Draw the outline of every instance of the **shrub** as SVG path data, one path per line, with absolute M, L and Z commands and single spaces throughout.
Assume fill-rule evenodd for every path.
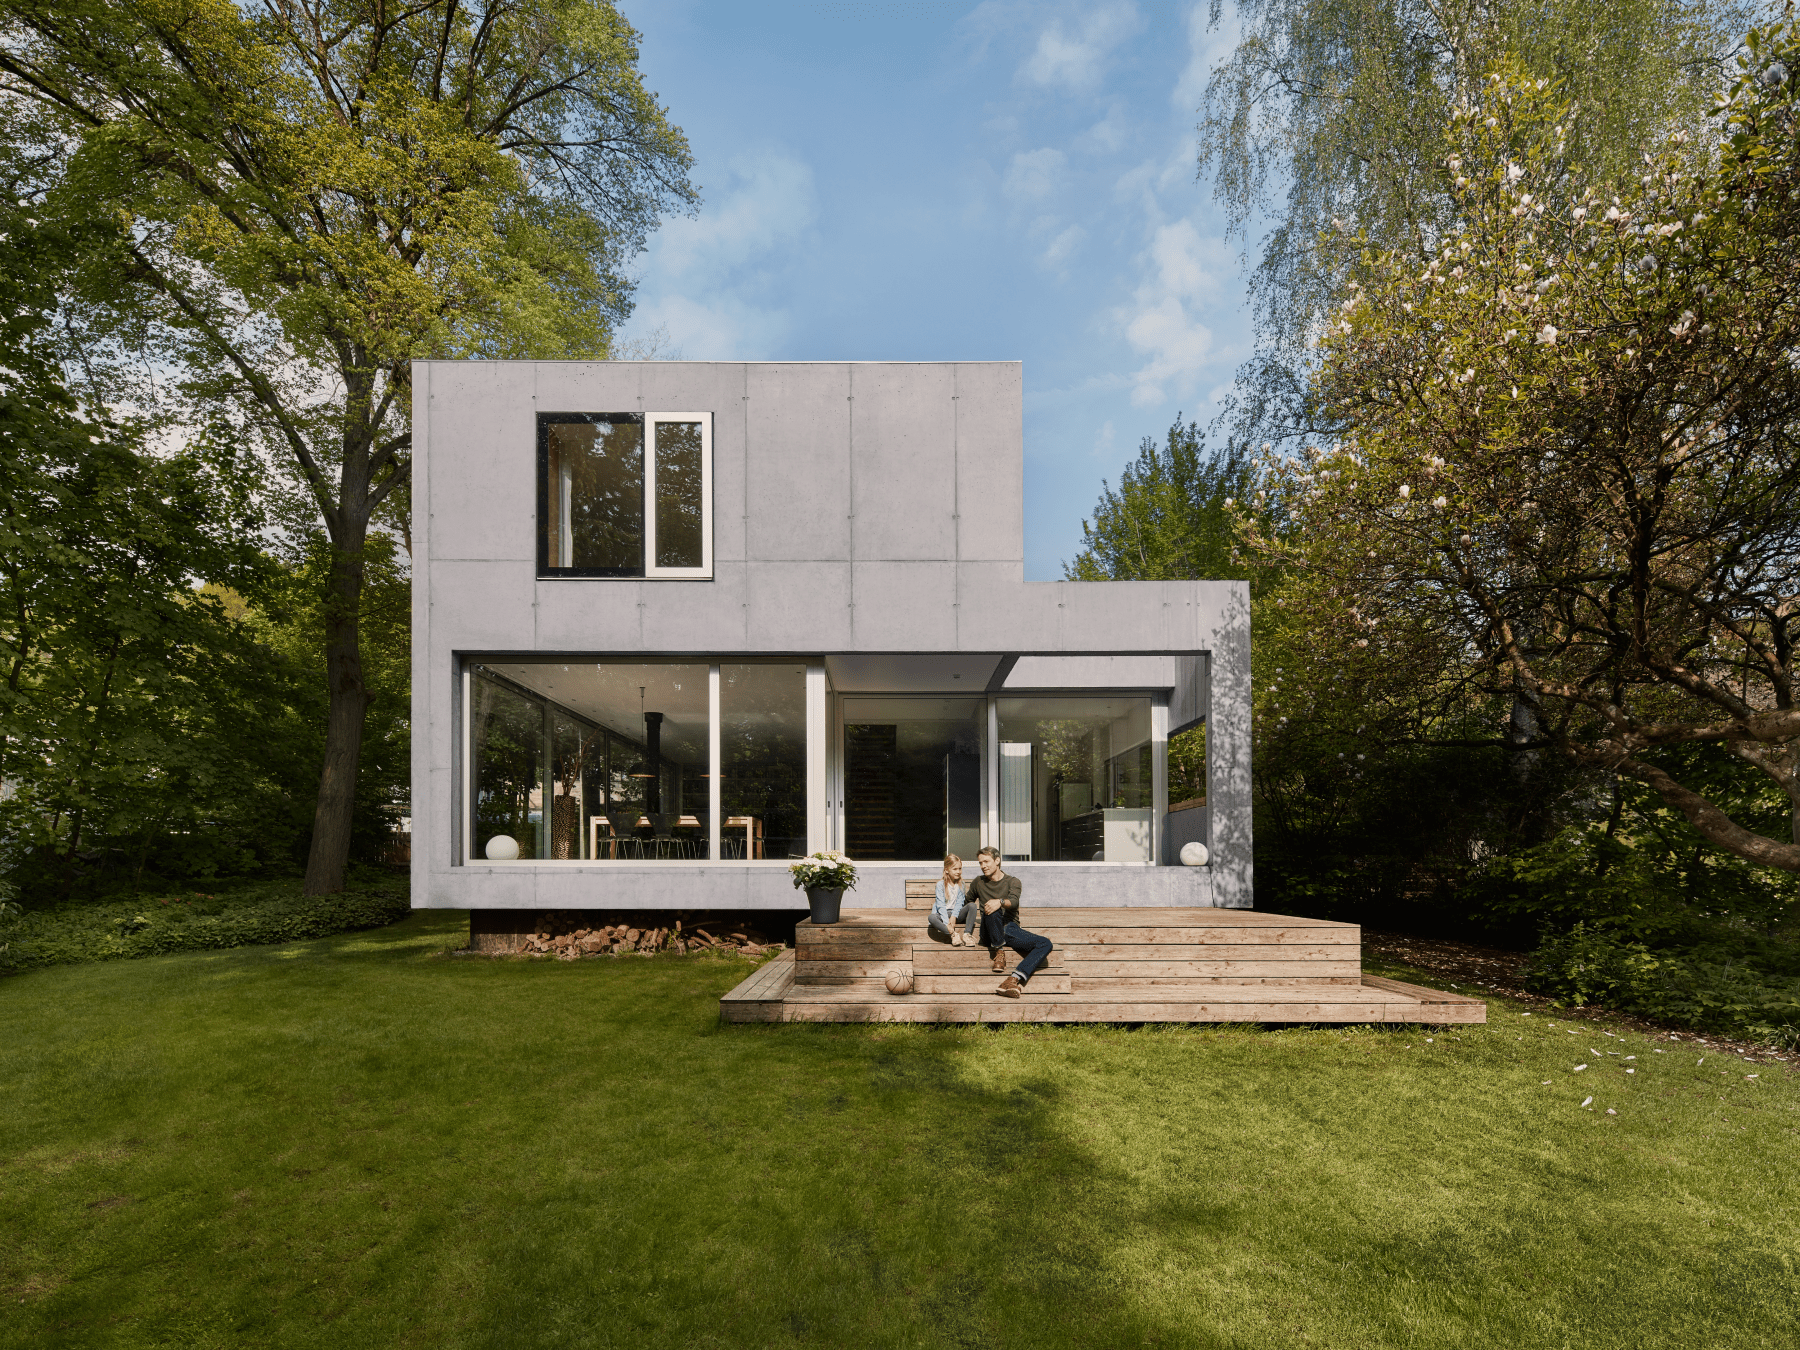
M 1738 961 L 1709 959 L 1694 952 L 1657 951 L 1599 927 L 1580 922 L 1567 932 L 1547 938 L 1533 954 L 1525 979 L 1526 988 L 1548 996 L 1560 1006 L 1578 1007 L 1591 1003 L 1697 1029 L 1793 1046 L 1800 1045 L 1800 978 L 1768 974 Z
M 26 912 L 12 924 L 6 950 L 0 950 L 0 965 L 14 970 L 59 964 L 142 957 L 173 952 L 277 944 L 384 926 L 398 921 L 411 910 L 404 890 L 349 891 L 324 897 L 305 898 L 295 888 L 258 888 L 233 897 L 193 893 L 141 900 L 129 905 L 99 905 Z

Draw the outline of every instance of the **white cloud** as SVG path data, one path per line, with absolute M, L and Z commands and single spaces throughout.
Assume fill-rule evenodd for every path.
M 1052 147 L 1014 154 L 1005 178 L 1004 189 L 1007 196 L 1013 198 L 1037 199 L 1046 196 L 1061 178 L 1066 162 L 1064 153 Z
M 1035 48 L 1018 73 L 1021 81 L 1045 87 L 1058 86 L 1072 90 L 1088 89 L 1099 80 L 1107 54 L 1118 44 L 1137 30 L 1139 22 L 1135 6 L 1124 0 L 1086 14 L 1066 29 L 1062 18 L 1054 19 L 1040 34 Z
M 1132 376 L 1134 406 L 1152 406 L 1163 402 L 1170 388 L 1183 396 L 1191 391 L 1219 358 L 1212 329 L 1197 316 L 1215 310 L 1222 298 L 1222 282 L 1233 273 L 1232 257 L 1223 239 L 1203 236 L 1188 219 L 1156 227 L 1139 261 L 1146 272 L 1130 303 L 1115 310 L 1115 319 L 1131 346 L 1146 358 Z
M 666 328 L 670 341 L 690 359 L 733 359 L 765 356 L 781 342 L 791 327 L 791 317 L 781 302 L 780 275 L 806 255 L 817 208 L 811 166 L 781 149 L 764 149 L 729 161 L 723 187 L 713 186 L 698 218 L 670 220 L 652 238 L 639 284 L 639 303 L 630 325 L 631 331 Z
M 1122 104 L 1115 103 L 1104 118 L 1076 137 L 1072 144 L 1074 148 L 1085 153 L 1100 155 L 1115 153 L 1124 146 L 1128 127 L 1126 111 Z
M 1055 236 L 1042 254 L 1043 263 L 1051 267 L 1059 269 L 1086 237 L 1086 231 L 1078 225 L 1070 225 Z

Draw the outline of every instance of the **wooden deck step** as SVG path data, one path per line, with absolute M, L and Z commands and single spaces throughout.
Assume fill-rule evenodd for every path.
M 914 972 L 987 974 L 991 971 L 989 954 L 982 948 L 956 948 L 930 941 L 914 943 L 912 961 Z M 1062 969 L 1068 964 L 1060 951 L 1052 950 L 1042 969 Z M 1018 954 L 1006 948 L 1003 953 L 1008 969 L 1016 966 L 1019 960 Z
M 784 1000 L 793 985 L 794 955 L 791 950 L 783 952 L 758 968 L 745 980 L 721 998 L 721 1015 L 725 1020 L 737 1022 L 790 1020 L 784 1017 Z
M 965 994 L 992 995 L 1004 977 L 985 970 L 979 974 L 914 973 L 913 994 Z M 1042 969 L 1030 978 L 1027 988 L 1028 996 L 1073 993 L 1074 980 L 1067 972 Z
M 927 938 L 923 910 L 848 909 L 837 926 L 797 925 L 795 952 L 761 968 L 720 1003 L 725 1020 L 985 1022 L 1198 1022 L 1477 1023 L 1485 1021 L 1485 1004 L 1476 999 L 1361 974 L 1358 925 L 1249 911 L 1201 909 L 1028 908 L 1024 924 L 1055 943 L 1049 962 L 1017 1001 L 994 996 L 998 980 L 983 949 L 950 947 Z M 914 974 L 913 993 L 888 994 L 883 979 L 896 970 Z M 1018 957 L 1008 951 L 1006 967 L 1015 968 Z

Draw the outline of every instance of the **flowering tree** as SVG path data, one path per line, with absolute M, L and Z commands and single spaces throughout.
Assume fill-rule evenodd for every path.
M 1567 156 L 1580 112 L 1544 82 L 1505 67 L 1455 112 L 1442 163 L 1443 185 L 1457 203 L 1456 221 L 1430 242 L 1428 263 L 1344 237 L 1337 246 L 1356 253 L 1352 292 L 1320 337 L 1319 405 L 1343 430 L 1340 443 L 1266 465 L 1264 490 L 1284 504 L 1286 529 L 1245 528 L 1263 555 L 1290 567 L 1286 604 L 1324 639 L 1337 669 L 1415 671 L 1447 704 L 1514 708 L 1493 738 L 1642 778 L 1714 844 L 1750 861 L 1800 872 L 1800 713 L 1793 701 L 1793 645 L 1800 588 L 1800 200 L 1792 71 L 1800 60 L 1800 27 L 1785 25 L 1750 34 L 1742 73 L 1715 108 L 1725 128 L 1717 147 L 1695 148 L 1678 132 L 1632 185 L 1604 187 Z M 1671 772 L 1665 747 L 1721 743 L 1775 782 L 1793 803 L 1794 842 L 1758 835 Z

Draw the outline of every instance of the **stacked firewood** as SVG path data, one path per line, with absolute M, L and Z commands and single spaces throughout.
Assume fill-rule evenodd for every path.
M 526 937 L 520 947 L 526 953 L 551 955 L 567 961 L 591 956 L 653 955 L 663 951 L 681 955 L 711 951 L 759 957 L 782 948 L 782 942 L 765 942 L 758 935 L 740 930 L 717 935 L 702 926 L 684 930 L 679 920 L 671 927 L 641 928 L 624 924 L 577 928 L 565 933 L 552 933 L 547 925 Z

